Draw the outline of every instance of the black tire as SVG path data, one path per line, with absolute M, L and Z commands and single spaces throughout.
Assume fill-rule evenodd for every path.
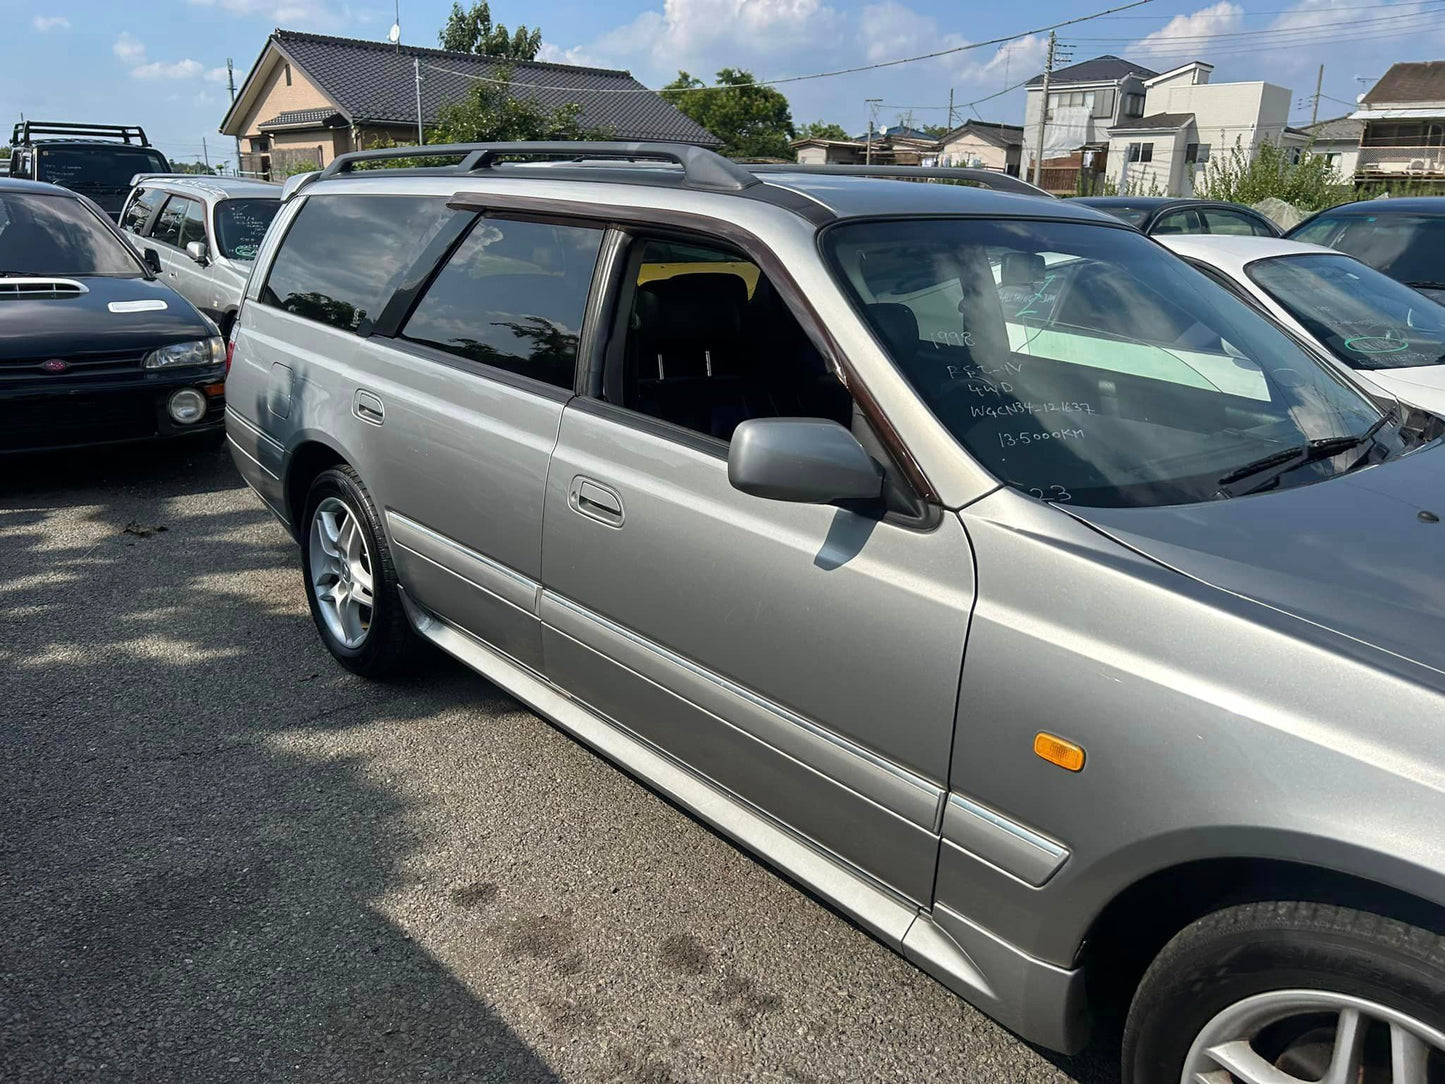
M 343 666 L 362 677 L 377 680 L 399 675 L 413 662 L 420 644 L 402 609 L 397 579 L 377 508 L 357 473 L 344 463 L 320 472 L 311 483 L 305 503 L 305 514 L 300 527 L 303 580 L 313 621 L 325 646 Z M 358 647 L 349 647 L 334 635 L 322 616 L 310 570 L 311 525 L 317 508 L 327 497 L 341 500 L 356 519 L 371 557 L 373 588 L 372 616 L 363 641 Z
M 1284 901 L 1236 905 L 1200 918 L 1173 938 L 1155 958 L 1137 989 L 1127 1018 L 1122 1049 L 1123 1084 L 1178 1084 L 1193 1040 L 1217 1014 L 1247 997 L 1271 991 L 1297 989 L 1320 990 L 1361 998 L 1405 1013 L 1424 1024 L 1445 1032 L 1445 936 L 1369 912 L 1318 903 Z M 1435 1084 L 1445 1062 L 1431 1061 L 1430 1083 Z

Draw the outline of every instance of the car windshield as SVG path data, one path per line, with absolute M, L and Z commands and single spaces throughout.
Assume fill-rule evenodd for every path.
M 1247 266 L 1246 273 L 1338 358 L 1356 369 L 1386 369 L 1445 363 L 1445 306 L 1349 257 L 1323 254 L 1283 256 L 1255 261 Z
M 1445 216 L 1382 213 L 1378 214 L 1322 215 L 1305 223 L 1290 235 L 1292 239 L 1328 245 L 1355 257 L 1392 278 L 1410 285 L 1438 288 L 1445 280 Z
M 0 193 L 0 277 L 32 274 L 141 276 L 141 267 L 125 243 L 114 235 L 83 202 L 71 195 Z
M 225 200 L 217 204 L 215 210 L 215 222 L 218 246 L 222 255 L 231 260 L 254 261 L 267 228 L 280 206 L 280 199 L 254 198 L 238 198 Z
M 139 173 L 170 171 L 165 158 L 156 150 L 121 146 L 49 146 L 38 149 L 37 179 L 55 184 L 94 196 L 97 192 L 110 193 L 129 190 L 132 177 Z
M 1320 480 L 1354 465 L 1369 449 L 1328 457 L 1305 455 L 1362 434 L 1385 416 L 1364 394 L 1232 294 L 1136 232 L 1105 226 L 1055 221 L 938 219 L 877 222 L 835 226 L 825 234 L 825 252 L 874 334 L 938 419 L 973 456 L 1004 481 L 1044 499 L 1095 505 L 1151 505 L 1187 503 L 1238 495 L 1232 479 L 1252 474 L 1264 457 L 1303 457 L 1265 484 L 1284 486 Z

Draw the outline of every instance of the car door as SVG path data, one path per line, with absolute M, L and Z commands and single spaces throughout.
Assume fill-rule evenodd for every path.
M 549 472 L 544 520 L 541 611 L 547 675 L 571 694 L 834 854 L 923 905 L 931 899 L 960 665 L 974 585 L 969 545 L 957 518 L 919 508 L 909 515 L 759 499 L 733 489 L 728 480 L 728 441 L 737 423 L 751 417 L 792 416 L 832 418 L 871 443 L 871 431 L 828 366 L 775 285 L 746 254 L 712 241 L 638 237 L 623 266 L 602 387 L 567 404 Z
M 154 218 L 147 239 L 149 243 L 141 246 L 153 248 L 159 256 L 165 281 L 173 287 L 179 287 L 179 261 L 185 258 L 180 249 L 182 232 L 192 201 L 186 197 L 170 195 Z
M 539 673 L 544 669 L 537 607 L 541 584 L 541 531 L 546 474 L 565 405 L 573 395 L 574 371 L 593 275 L 606 231 L 598 223 L 541 221 L 492 215 L 467 217 L 461 237 L 444 234 L 438 244 L 451 244 L 438 269 L 416 291 L 404 290 L 359 351 L 355 414 L 385 432 L 380 439 L 390 449 L 374 487 L 382 501 L 399 579 L 413 600 Z M 429 264 L 413 272 L 418 281 L 430 271 Z
M 210 260 L 214 250 L 207 235 L 205 203 L 191 198 L 187 203 L 178 241 L 177 251 L 174 255 L 171 282 L 179 292 L 210 317 L 215 320 L 219 315 L 215 307 Z M 207 264 L 198 263 L 187 251 L 187 245 L 195 241 L 205 246 Z

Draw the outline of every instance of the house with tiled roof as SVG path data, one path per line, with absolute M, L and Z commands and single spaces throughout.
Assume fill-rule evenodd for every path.
M 1074 193 L 1081 168 L 1094 174 L 1102 171 L 1109 140 L 1108 129 L 1120 122 L 1143 117 L 1145 91 L 1144 81 L 1158 74 L 1147 66 L 1113 55 L 1102 55 L 1055 71 L 1050 75 L 1048 101 L 1044 101 L 1042 73 L 1027 81 L 1021 162 L 1025 178 L 1032 177 L 1032 164 L 1039 155 L 1040 118 L 1047 104 L 1047 122 L 1044 126 L 1042 156 L 1044 187 L 1054 191 Z
M 444 105 L 462 100 L 479 79 L 508 78 L 511 93 L 527 95 L 549 109 L 576 102 L 584 126 L 606 128 L 620 140 L 671 141 L 717 148 L 722 141 L 624 71 L 501 58 L 277 29 L 270 36 L 221 123 L 219 131 L 242 141 L 242 169 L 270 175 L 323 166 L 340 153 L 386 141 L 416 143 L 418 125 L 431 126 Z
M 1347 180 L 1354 176 L 1357 166 L 1361 140 L 1365 127 L 1365 123 L 1346 115 L 1316 122 L 1300 128 L 1310 139 L 1309 149 L 1312 154 L 1324 157 L 1334 169 L 1339 176 Z
M 1395 63 L 1361 99 L 1359 108 L 1350 118 L 1364 124 L 1355 178 L 1362 181 L 1402 180 L 1409 179 L 1445 183 L 1445 61 Z

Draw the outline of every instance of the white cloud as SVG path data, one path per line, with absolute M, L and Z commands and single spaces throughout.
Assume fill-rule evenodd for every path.
M 192 59 L 183 59 L 170 63 L 156 61 L 133 68 L 130 74 L 134 77 L 144 79 L 188 79 L 199 75 L 204 69 L 200 63 Z
M 228 81 L 229 73 L 227 68 L 223 66 L 209 69 L 205 74 L 205 81 L 218 84 L 226 84 Z
M 121 60 L 132 63 L 138 63 L 144 60 L 146 53 L 146 46 L 127 31 L 123 31 L 112 45 L 112 52 Z
M 69 19 L 63 16 L 46 16 L 36 15 L 33 20 L 33 24 L 36 30 L 44 33 L 54 29 L 67 30 L 72 26 Z
M 1205 35 L 1237 33 L 1243 29 L 1243 8 L 1230 0 L 1219 0 L 1219 2 L 1188 15 L 1177 15 L 1160 30 L 1153 32 L 1130 47 L 1130 54 L 1145 60 L 1152 55 L 1161 56 L 1168 67 L 1170 62 L 1181 64 L 1196 56 L 1200 59 L 1209 59 L 1206 54 L 1217 53 L 1222 48 L 1219 43 L 1204 40 Z

